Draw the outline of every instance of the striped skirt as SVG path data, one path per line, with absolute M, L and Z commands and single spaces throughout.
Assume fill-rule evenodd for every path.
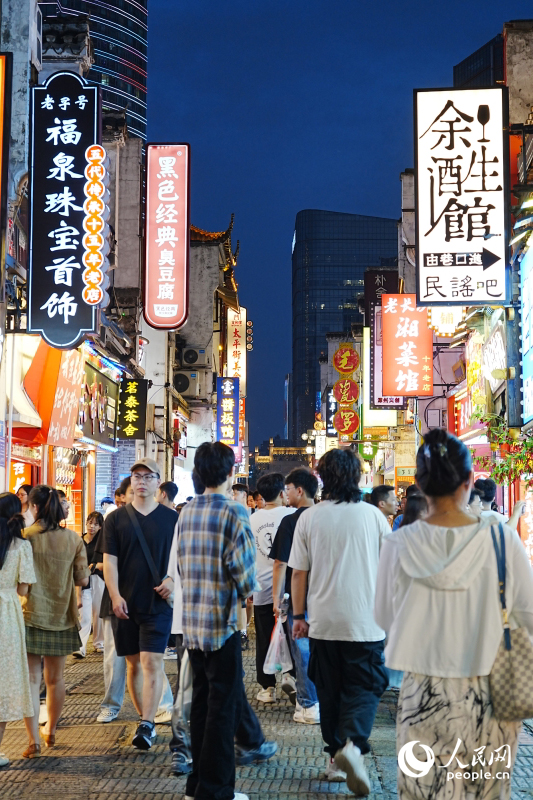
M 510 800 L 511 774 L 517 750 L 521 722 L 499 722 L 492 715 L 488 676 L 468 678 L 440 678 L 405 672 L 400 692 L 397 715 L 398 791 L 399 800 Z

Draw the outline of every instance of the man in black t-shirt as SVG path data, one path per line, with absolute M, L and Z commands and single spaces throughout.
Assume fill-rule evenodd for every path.
M 167 574 L 170 552 L 177 521 L 177 513 L 156 502 L 154 496 L 161 482 L 159 468 L 154 460 L 145 457 L 133 465 L 131 483 L 134 495 L 132 503 L 114 511 L 106 518 L 104 526 L 104 575 L 113 608 L 112 623 L 117 655 L 126 657 L 128 689 L 141 720 L 131 744 L 148 751 L 156 737 L 154 718 L 161 695 L 163 677 L 162 660 L 172 625 L 172 610 L 167 601 L 173 591 L 173 580 Z M 159 580 L 158 585 L 144 553 L 130 513 L 134 515 L 152 558 Z M 139 674 L 142 670 L 142 698 L 139 691 Z
M 279 613 L 279 603 L 284 593 L 291 594 L 291 584 L 292 570 L 287 566 L 292 546 L 297 520 L 306 509 L 314 505 L 314 500 L 318 487 L 317 477 L 308 469 L 302 466 L 291 471 L 285 478 L 286 495 L 290 506 L 297 509 L 295 513 L 282 518 L 268 558 L 274 559 L 273 586 L 274 614 Z M 318 724 L 320 719 L 318 699 L 315 687 L 307 675 L 309 659 L 309 639 L 292 640 L 293 611 L 292 613 L 292 602 L 289 607 L 288 622 L 291 635 L 289 639 L 296 672 L 296 708 L 293 718 L 297 723 Z

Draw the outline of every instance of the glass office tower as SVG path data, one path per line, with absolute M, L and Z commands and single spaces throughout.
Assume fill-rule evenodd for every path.
M 466 58 L 453 68 L 453 83 L 455 88 L 468 88 L 491 87 L 504 83 L 504 43 L 502 34 L 498 35 Z
M 130 135 L 140 137 L 146 141 L 147 93 L 147 0 L 54 0 L 39 3 L 45 20 L 52 16 L 80 13 L 89 15 L 90 34 L 93 44 L 95 62 L 87 79 L 102 86 L 102 105 L 104 109 L 126 109 L 127 124 Z
M 327 353 L 326 334 L 330 332 L 350 332 L 352 324 L 363 323 L 363 317 L 358 308 L 358 300 L 364 293 L 364 270 L 371 267 L 392 266 L 396 263 L 398 248 L 397 220 L 353 214 L 314 210 L 304 210 L 297 214 L 293 244 L 292 265 L 293 355 L 292 388 L 292 421 L 291 440 L 298 445 L 302 433 L 313 427 L 315 410 L 319 409 L 320 377 L 319 358 L 322 353 Z

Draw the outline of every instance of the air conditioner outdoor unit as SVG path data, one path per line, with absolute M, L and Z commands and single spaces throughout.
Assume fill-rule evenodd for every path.
M 187 371 L 181 370 L 174 373 L 173 385 L 177 392 L 185 398 L 190 399 L 205 400 L 211 397 L 212 389 L 212 375 L 211 370 L 202 369 Z
M 181 350 L 181 369 L 195 369 L 199 367 L 210 366 L 210 356 L 208 351 L 206 348 L 192 347 L 184 346 Z

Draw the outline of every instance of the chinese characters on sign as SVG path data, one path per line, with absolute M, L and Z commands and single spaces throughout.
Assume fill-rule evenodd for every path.
M 383 391 L 388 395 L 394 394 L 404 397 L 433 396 L 433 333 L 427 323 L 427 309 L 423 307 L 416 307 L 416 296 L 411 294 L 383 295 Z
M 123 378 L 121 382 L 118 422 L 118 429 L 117 437 L 120 439 L 144 439 L 146 431 L 146 421 L 148 381 L 128 378 Z
M 352 405 L 357 402 L 359 395 L 359 386 L 353 379 L 353 373 L 359 368 L 360 362 L 359 355 L 351 343 L 340 343 L 339 347 L 333 356 L 333 366 L 339 374 L 340 378 L 334 385 L 332 393 L 334 404 L 332 426 L 339 435 L 345 437 L 353 436 L 359 429 L 360 420 L 357 412 Z
M 452 337 L 455 333 L 459 324 L 466 318 L 466 307 L 451 305 L 449 306 L 443 305 L 441 306 L 428 306 L 428 326 L 440 337 Z
M 340 346 L 333 356 L 333 365 L 336 371 L 343 375 L 351 375 L 354 371 L 358 369 L 360 361 L 357 351 L 353 349 L 351 345 L 345 345 Z
M 508 180 L 508 97 L 506 87 L 484 89 L 415 91 L 416 193 L 418 303 L 425 305 L 449 304 L 468 305 L 506 303 L 506 267 L 508 260 L 508 229 L 506 204 Z
M 30 485 L 32 484 L 31 471 L 31 464 L 12 460 L 11 463 L 11 467 L 9 479 L 9 491 L 15 494 L 21 486 L 26 484 Z
M 365 325 L 370 327 L 371 313 L 371 303 L 381 305 L 381 298 L 384 293 L 396 293 L 398 290 L 398 269 L 374 269 L 366 269 L 364 275 L 364 294 L 365 316 Z
M 81 391 L 84 375 L 83 355 L 77 350 L 70 350 L 62 353 L 61 361 L 48 433 L 47 444 L 60 447 L 71 448 L 74 442 L 74 433 L 78 414 Z
M 237 448 L 239 444 L 239 378 L 223 378 L 217 377 L 217 440 L 233 448 Z
M 381 409 L 404 409 L 406 405 L 406 401 L 404 397 L 396 396 L 385 396 L 383 390 L 383 346 L 382 313 L 381 298 L 379 304 L 370 303 L 370 345 L 371 349 L 370 370 L 370 408 L 374 410 Z
M 94 332 L 97 324 L 96 307 L 104 298 L 102 286 L 108 261 L 102 253 L 108 228 L 104 222 L 106 206 L 105 171 L 103 163 L 105 152 L 98 144 L 98 160 L 87 159 L 97 141 L 99 97 L 98 90 L 73 73 L 59 72 L 51 76 L 45 84 L 32 89 L 32 111 L 30 161 L 30 245 L 28 305 L 28 332 L 39 333 L 52 347 L 63 348 L 75 346 L 87 333 Z M 98 174 L 92 174 L 91 167 L 95 168 Z
M 239 389 L 241 397 L 246 397 L 246 328 L 247 316 L 246 309 L 241 306 L 239 312 L 229 308 L 227 314 L 227 371 L 228 377 L 234 377 L 239 378 Z
M 524 425 L 533 420 L 533 248 L 529 247 L 520 263 L 521 303 L 522 360 L 522 383 L 523 401 L 522 412 Z
M 189 196 L 190 146 L 186 144 L 151 144 L 146 147 L 146 204 L 144 316 L 149 325 L 155 328 L 167 330 L 177 329 L 186 322 L 188 314 L 189 230 Z

